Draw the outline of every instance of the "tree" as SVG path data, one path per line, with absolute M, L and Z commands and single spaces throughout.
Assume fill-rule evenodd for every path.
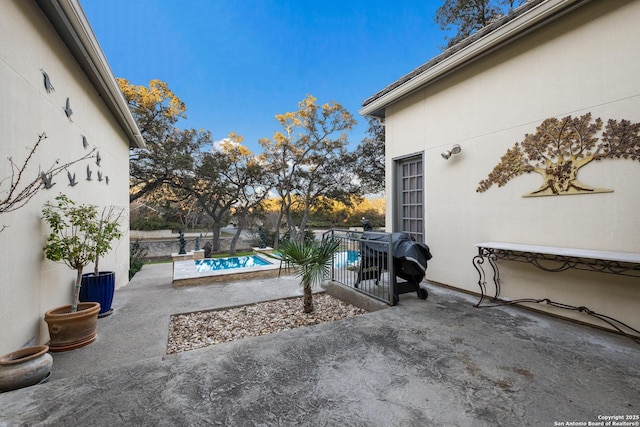
M 51 229 L 44 247 L 44 252 L 47 259 L 58 262 L 62 262 L 71 269 L 76 271 L 76 277 L 71 308 L 71 312 L 76 312 L 78 308 L 83 270 L 90 262 L 96 262 L 95 274 L 98 274 L 98 259 L 110 250 L 112 242 L 121 237 L 120 226 L 121 210 L 117 208 L 104 208 L 101 215 L 96 205 L 79 205 L 65 195 L 61 194 L 55 198 L 56 203 L 46 203 L 42 209 L 43 219 Z
M 252 212 L 256 210 L 268 195 L 271 188 L 266 166 L 259 157 L 254 155 L 247 148 L 242 145 L 243 137 L 233 132 L 222 142 L 219 148 L 222 155 L 226 156 L 228 162 L 226 168 L 220 171 L 220 175 L 227 181 L 236 201 L 234 206 L 236 222 L 235 232 L 230 245 L 230 254 L 235 254 L 237 241 L 245 228 Z
M 162 217 L 162 221 L 169 223 L 176 223 L 180 224 L 181 228 L 190 229 L 195 229 L 197 225 L 201 223 L 204 212 L 202 208 L 192 195 L 181 190 L 172 185 L 165 184 L 148 196 L 143 196 L 137 199 L 138 204 L 137 208 L 142 208 L 144 212 L 152 211 L 157 216 Z M 132 222 L 140 221 L 138 218 L 134 219 L 132 214 Z
M 184 178 L 180 186 L 181 192 L 187 196 L 195 198 L 199 204 L 212 221 L 212 239 L 213 251 L 220 251 L 220 234 L 223 223 L 228 220 L 232 208 L 237 201 L 237 197 L 231 185 L 222 174 L 229 166 L 229 160 L 224 154 L 217 150 L 211 150 L 198 153 L 195 162 L 194 176 Z
M 126 79 L 116 79 L 140 128 L 146 147 L 132 149 L 130 153 L 130 202 L 152 193 L 165 184 L 175 185 L 175 180 L 180 178 L 180 174 L 189 173 L 193 168 L 193 158 L 195 153 L 211 143 L 211 135 L 209 131 L 191 129 L 181 130 L 174 126 L 180 118 L 185 119 L 186 106 L 168 87 L 166 83 L 159 80 L 150 80 L 149 87 L 132 85 Z
M 285 218 L 292 240 L 302 239 L 311 208 L 323 197 L 339 200 L 349 201 L 351 195 L 357 194 L 359 190 L 354 181 L 350 163 L 351 158 L 347 156 L 346 147 L 348 143 L 346 131 L 351 130 L 356 123 L 351 114 L 338 103 L 318 105 L 315 97 L 309 95 L 298 104 L 298 111 L 275 115 L 283 130 L 275 133 L 272 140 L 265 138 L 259 141 L 265 150 L 262 158 L 265 164 L 269 164 L 271 173 L 274 178 L 274 188 L 281 198 L 281 206 L 276 230 L 277 234 L 281 224 Z M 292 213 L 297 209 L 301 214 L 299 225 L 295 225 Z
M 341 228 L 355 226 L 361 226 L 363 216 L 372 222 L 375 227 L 379 227 L 384 226 L 385 220 L 385 199 L 381 197 L 372 199 L 364 197 L 352 196 L 350 203 L 346 204 L 340 201 L 323 198 L 318 206 L 314 206 L 310 213 L 309 224 L 313 223 L 321 227 Z M 275 224 L 275 218 L 280 209 L 281 203 L 280 198 L 268 198 L 261 205 L 261 215 L 268 221 L 272 218 L 271 224 Z
M 383 122 L 376 118 L 368 117 L 369 126 L 367 132 L 368 136 L 363 139 L 356 149 L 354 155 L 354 171 L 358 177 L 362 186 L 362 192 L 365 194 L 373 194 L 382 192 L 385 188 L 385 127 Z
M 534 134 L 526 134 L 522 142 L 518 142 L 502 156 L 500 163 L 494 167 L 488 178 L 480 182 L 476 192 L 484 192 L 496 183 L 500 188 L 509 180 L 524 173 L 535 172 L 543 176 L 543 183 L 538 189 L 530 193 L 531 196 L 602 192 L 611 190 L 595 189 L 580 182 L 577 178 L 578 170 L 591 162 L 607 158 L 621 158 L 635 160 L 640 160 L 640 123 L 632 123 L 627 120 L 609 120 L 599 139 L 603 123 L 599 117 L 592 122 L 591 113 L 579 117 L 549 118 L 543 121 Z
M 446 48 L 451 47 L 474 33 L 478 30 L 504 15 L 514 8 L 524 3 L 527 0 L 445 0 L 442 5 L 437 9 L 435 17 L 435 23 L 439 25 L 440 29 L 445 31 L 449 31 L 453 25 L 457 30 L 456 34 L 452 37 L 446 37 L 447 43 Z
M 246 147 L 242 145 L 243 137 L 233 132 L 228 137 L 210 150 L 198 153 L 196 156 L 194 173 L 190 177 L 186 177 L 180 185 L 182 193 L 197 200 L 202 209 L 212 218 L 212 243 L 214 251 L 220 251 L 220 232 L 224 221 L 228 220 L 233 212 L 236 217 L 236 225 L 235 234 L 231 242 L 230 252 L 235 254 L 235 246 L 247 222 L 250 215 L 266 197 L 270 188 L 266 165 L 262 164 L 259 157 L 254 155 Z

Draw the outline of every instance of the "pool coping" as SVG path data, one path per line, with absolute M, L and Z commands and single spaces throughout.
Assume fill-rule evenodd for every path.
M 280 262 L 266 256 L 259 257 L 269 262 L 269 265 L 236 268 L 227 270 L 197 272 L 194 259 L 180 260 L 174 260 L 173 265 L 173 274 L 172 283 L 174 287 L 192 286 L 209 284 L 218 282 L 260 278 L 276 277 L 280 271 Z

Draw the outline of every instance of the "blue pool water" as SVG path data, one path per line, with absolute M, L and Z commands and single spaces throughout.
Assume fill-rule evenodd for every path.
M 357 265 L 359 261 L 359 251 L 343 251 L 337 252 L 334 256 L 334 266 L 337 268 L 341 268 L 353 266 Z
M 224 258 L 215 258 L 199 260 L 195 261 L 197 272 L 217 271 L 226 270 L 249 267 L 264 266 L 271 265 L 271 263 L 256 255 L 249 256 L 244 256 Z

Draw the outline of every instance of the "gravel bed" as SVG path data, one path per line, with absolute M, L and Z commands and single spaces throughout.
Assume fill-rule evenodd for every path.
M 366 311 L 324 293 L 320 293 L 313 296 L 314 312 L 306 314 L 302 310 L 302 297 L 284 299 L 253 304 L 229 309 L 173 315 L 170 322 L 167 354 L 171 354 L 244 338 L 259 336 L 281 331 L 352 317 L 366 313 Z

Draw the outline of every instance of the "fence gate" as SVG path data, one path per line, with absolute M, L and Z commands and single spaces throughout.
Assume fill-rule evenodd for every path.
M 330 279 L 376 299 L 387 303 L 394 306 L 396 302 L 394 296 L 395 286 L 391 237 L 390 233 L 366 231 L 366 239 L 362 238 L 365 232 L 333 229 L 323 234 L 323 238 L 337 238 L 341 243 L 338 251 L 334 257 Z M 388 238 L 373 242 L 369 239 L 384 236 Z

